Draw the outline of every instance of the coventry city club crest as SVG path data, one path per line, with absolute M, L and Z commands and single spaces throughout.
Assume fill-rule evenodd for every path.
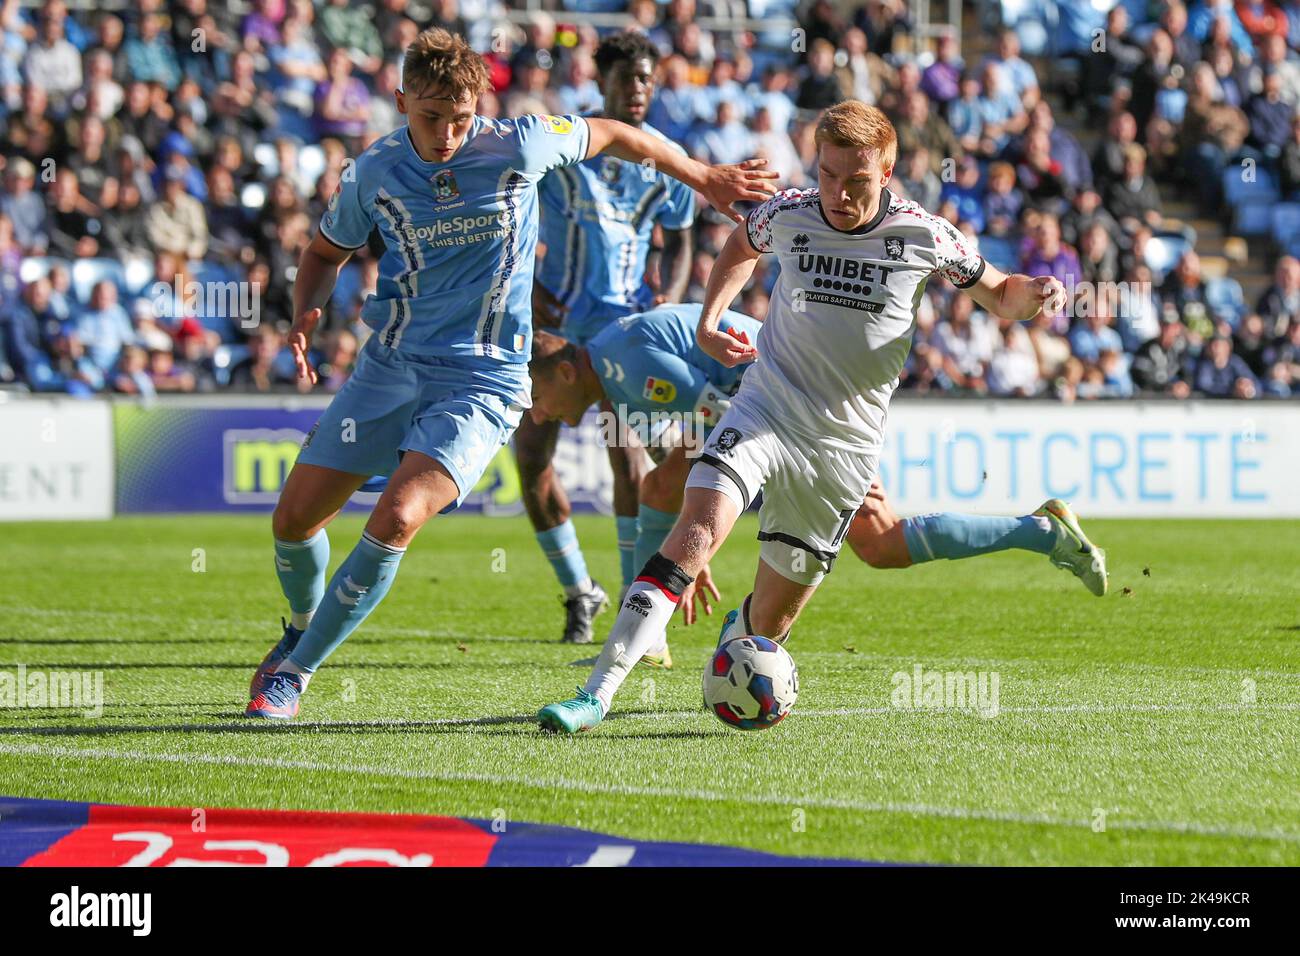
M 449 170 L 444 170 L 435 175 L 432 180 L 436 199 L 440 202 L 448 202 L 461 196 L 453 173 Z
M 904 244 L 903 239 L 896 237 L 888 237 L 884 239 L 885 252 L 888 258 L 892 260 L 902 260 L 903 256 Z
M 618 182 L 622 172 L 623 161 L 617 158 L 610 156 L 606 156 L 602 158 L 599 173 L 600 177 L 603 182 L 611 186 Z

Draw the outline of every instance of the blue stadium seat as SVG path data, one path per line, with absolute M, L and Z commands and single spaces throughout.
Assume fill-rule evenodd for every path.
M 1152 271 L 1154 281 L 1160 282 L 1167 272 L 1175 266 L 1183 254 L 1192 247 L 1186 237 L 1179 233 L 1162 233 L 1154 236 L 1147 243 L 1145 249 L 1145 263 Z
M 1270 207 L 1271 219 L 1271 234 L 1277 246 L 1283 248 L 1289 245 L 1293 239 L 1300 237 L 1300 202 L 1281 202 Z
M 214 377 L 220 387 L 226 387 L 230 383 L 231 369 L 249 356 L 249 349 L 243 345 L 221 345 L 216 348 L 213 355 Z
M 325 170 L 328 162 L 324 151 L 319 145 L 309 145 L 301 148 L 298 154 L 298 171 L 306 181 L 314 185 Z
M 1236 235 L 1253 237 L 1267 235 L 1273 227 L 1273 216 L 1274 204 L 1268 200 L 1249 199 L 1239 203 L 1233 207 L 1233 231 Z
M 1005 238 L 988 235 L 979 237 L 979 250 L 984 259 L 1003 272 L 1015 272 L 1018 265 L 1018 256 L 1013 243 Z
M 77 259 L 71 267 L 72 290 L 77 300 L 83 304 L 88 303 L 95 286 L 106 279 L 114 282 L 121 294 L 127 292 L 127 280 L 124 268 L 117 260 L 108 258 Z
M 50 256 L 42 257 L 28 257 L 21 260 L 19 271 L 19 278 L 24 285 L 30 284 L 47 275 L 53 267 L 60 266 L 70 269 L 70 263 L 62 258 Z
M 1246 303 L 1241 285 L 1232 277 L 1222 277 L 1209 280 L 1206 284 L 1206 301 L 1215 316 L 1225 318 L 1235 329 L 1246 311 Z
M 125 291 L 129 296 L 139 296 L 150 285 L 154 277 L 154 265 L 147 257 L 129 257 L 124 261 Z
M 266 196 L 266 187 L 260 182 L 250 182 L 243 187 L 240 194 L 240 203 L 242 207 L 251 210 L 261 209 L 265 202 Z
M 1237 163 L 1230 163 L 1222 172 L 1222 184 L 1225 204 L 1231 209 L 1248 200 L 1254 200 L 1275 203 L 1281 198 L 1275 175 L 1268 167 L 1258 164 L 1250 168 L 1251 175 L 1247 177 L 1243 168 Z

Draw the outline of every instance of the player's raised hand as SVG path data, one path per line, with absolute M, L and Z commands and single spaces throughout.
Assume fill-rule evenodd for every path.
M 1064 309 L 1067 301 L 1067 292 L 1060 280 L 1052 276 L 1035 277 L 1032 281 L 1033 292 L 1039 298 L 1041 311 L 1050 316 L 1057 314 Z
M 703 351 L 728 368 L 736 366 L 755 359 L 758 355 L 756 347 L 751 343 L 746 332 L 732 328 L 725 329 L 710 329 L 700 330 L 697 334 L 697 341 Z
M 739 224 L 745 217 L 734 208 L 734 203 L 745 200 L 760 202 L 765 200 L 776 191 L 774 181 L 780 178 L 778 172 L 765 169 L 767 159 L 750 159 L 738 164 L 710 166 L 701 192 L 709 203 L 720 212 Z
M 318 381 L 316 372 L 312 367 L 308 358 L 313 333 L 322 316 L 322 309 L 312 308 L 301 314 L 292 325 L 288 338 L 288 343 L 294 358 L 299 380 L 308 382 L 313 385 Z
M 720 593 L 713 581 L 709 567 L 707 563 L 697 577 L 683 592 L 679 604 L 682 610 L 684 623 L 691 626 L 697 619 L 695 600 L 699 600 L 706 616 L 711 616 L 713 608 L 712 601 L 720 601 Z

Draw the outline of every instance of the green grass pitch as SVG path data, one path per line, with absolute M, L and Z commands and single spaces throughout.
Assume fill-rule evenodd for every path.
M 277 636 L 281 607 L 265 517 L 158 517 L 97 523 L 0 525 L 0 670 L 103 670 L 106 707 L 99 719 L 61 710 L 0 709 L 0 795 L 142 804 L 417 812 L 564 824 L 639 838 L 733 844 L 793 855 L 972 864 L 1299 864 L 1300 855 L 1300 522 L 1092 521 L 1085 528 L 1110 553 L 1112 594 L 1101 601 L 1038 556 L 1016 554 L 875 572 L 846 553 L 796 628 L 789 647 L 801 670 L 801 696 L 792 717 L 766 733 L 739 734 L 700 709 L 700 675 L 724 613 L 750 588 L 757 551 L 754 518 L 745 519 L 714 565 L 725 605 L 701 625 L 670 629 L 677 666 L 670 674 L 637 668 L 602 727 L 572 740 L 541 735 L 529 717 L 541 705 L 570 695 L 594 650 L 561 645 L 558 590 L 524 519 L 440 518 L 420 533 L 386 602 L 319 673 L 290 728 L 241 722 L 250 671 Z M 893 708 L 893 674 L 926 670 L 997 672 L 1000 712 L 990 719 L 962 710 Z M 613 521 L 586 516 L 576 520 L 592 571 L 613 591 L 618 583 Z M 350 516 L 331 528 L 335 564 L 355 540 L 362 521 Z

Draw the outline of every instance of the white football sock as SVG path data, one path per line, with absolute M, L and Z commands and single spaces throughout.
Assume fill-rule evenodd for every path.
M 305 671 L 292 662 L 290 658 L 285 658 L 276 668 L 275 673 L 292 673 L 298 675 L 302 681 L 303 689 L 305 690 L 312 676 L 310 672 Z
M 568 585 L 564 586 L 564 593 L 567 600 L 577 596 L 583 595 L 589 592 L 593 589 L 593 582 L 590 577 L 586 577 L 582 581 L 572 585 Z
M 631 585 L 614 624 L 584 689 L 599 698 L 607 713 L 613 697 L 631 669 L 645 653 L 666 643 L 665 632 L 679 601 L 654 583 L 638 579 Z

